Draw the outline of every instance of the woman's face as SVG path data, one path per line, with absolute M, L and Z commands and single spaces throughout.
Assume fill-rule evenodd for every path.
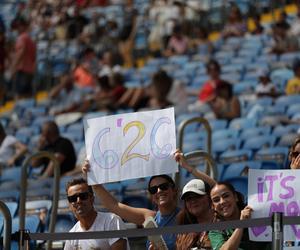
M 293 169 L 300 169 L 300 143 L 297 143 L 296 145 L 290 154 L 291 166 L 290 164 L 292 170 Z
M 236 194 L 232 193 L 232 192 L 229 188 L 222 184 L 223 185 L 216 185 L 211 191 L 211 195 L 212 205 L 215 211 L 222 216 L 227 219 L 237 219 L 232 217 L 239 213 L 237 205 L 237 198 Z
M 172 203 L 176 202 L 177 192 L 175 188 L 165 179 L 161 177 L 157 177 L 153 179 L 152 180 L 149 186 L 149 189 L 154 189 L 155 193 L 151 193 L 152 198 L 152 202 L 158 206 L 158 207 L 163 206 L 168 206 L 172 205 Z
M 193 193 L 189 193 L 185 196 L 184 200 L 187 211 L 191 214 L 196 217 L 200 217 L 207 214 L 208 211 L 211 210 L 210 199 L 211 198 L 207 195 L 201 195 Z

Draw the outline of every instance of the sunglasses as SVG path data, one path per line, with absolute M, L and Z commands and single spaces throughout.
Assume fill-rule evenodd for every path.
M 170 187 L 174 187 L 173 186 L 171 183 L 165 182 L 167 183 L 163 183 L 159 185 L 150 187 L 148 189 L 149 193 L 152 194 L 152 195 L 157 193 L 158 192 L 158 188 L 163 191 L 165 191 L 169 189 Z
M 298 157 L 298 156 L 300 153 L 300 152 L 294 151 L 295 152 L 291 152 L 291 157 L 294 158 Z
M 89 192 L 83 192 L 81 193 L 75 194 L 71 196 L 68 196 L 67 198 L 70 203 L 78 202 L 77 201 L 79 196 L 80 200 L 87 200 L 89 196 Z

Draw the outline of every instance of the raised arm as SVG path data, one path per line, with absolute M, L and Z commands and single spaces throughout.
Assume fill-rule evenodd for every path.
M 148 209 L 132 207 L 119 202 L 100 184 L 96 185 L 93 185 L 93 189 L 96 194 L 101 200 L 104 206 L 111 212 L 116 214 L 122 218 L 122 219 L 132 223 L 134 223 L 138 225 L 142 225 L 146 218 L 150 216 L 154 217 L 156 212 Z M 82 168 L 83 173 L 85 174 L 89 171 L 90 167 L 88 161 L 85 161 Z
M 194 176 L 202 180 L 211 186 L 211 187 L 215 185 L 216 181 L 206 174 L 194 167 L 188 164 L 182 152 L 181 152 L 178 148 L 174 154 L 175 161 L 176 160 L 179 164 L 180 166 L 184 168 Z

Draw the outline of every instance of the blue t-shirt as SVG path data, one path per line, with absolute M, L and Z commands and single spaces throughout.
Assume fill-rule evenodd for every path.
M 178 225 L 176 223 L 176 217 L 178 213 L 181 210 L 178 208 L 176 208 L 171 214 L 162 216 L 159 210 L 158 212 L 157 212 L 154 218 L 154 219 L 159 227 L 170 226 Z M 169 250 L 174 250 L 175 248 L 176 238 L 176 234 L 164 234 L 162 236 Z M 146 245 L 148 250 L 150 242 L 148 240 Z

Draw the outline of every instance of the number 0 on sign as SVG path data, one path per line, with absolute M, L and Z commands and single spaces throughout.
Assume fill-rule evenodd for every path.
M 160 110 L 123 114 L 89 119 L 86 121 L 85 136 L 85 142 L 87 153 L 87 157 L 91 166 L 91 170 L 88 175 L 88 180 L 89 184 L 94 184 L 111 182 L 135 178 L 144 177 L 161 174 L 167 174 L 177 172 L 177 165 L 173 159 L 172 155 L 176 148 L 176 141 L 174 111 L 173 107 L 167 109 Z

